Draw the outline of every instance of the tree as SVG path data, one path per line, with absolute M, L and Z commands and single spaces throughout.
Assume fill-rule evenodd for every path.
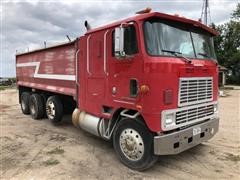
M 232 17 L 234 19 L 239 21 L 240 19 L 240 3 L 238 3 L 236 10 L 233 12 Z
M 237 6 L 236 10 L 232 13 L 232 16 L 230 21 L 224 24 L 218 26 L 213 24 L 212 28 L 216 29 L 219 33 L 219 36 L 215 37 L 214 42 L 214 43 L 219 64 L 224 66 L 229 69 L 231 75 L 227 78 L 228 83 L 240 84 L 240 20 L 240 2 Z

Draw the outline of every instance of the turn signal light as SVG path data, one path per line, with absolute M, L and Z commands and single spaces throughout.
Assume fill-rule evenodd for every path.
M 173 103 L 173 91 L 170 89 L 168 89 L 164 91 L 164 102 L 167 106 L 168 105 Z
M 149 92 L 150 89 L 149 88 L 147 85 L 142 85 L 140 88 L 140 92 L 144 94 L 148 92 Z
M 136 105 L 136 107 L 140 112 L 142 110 L 142 106 L 140 105 Z

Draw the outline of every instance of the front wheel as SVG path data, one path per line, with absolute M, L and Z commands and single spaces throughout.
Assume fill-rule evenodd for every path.
M 115 130 L 113 137 L 113 142 L 114 148 L 117 154 L 117 155 L 123 164 L 124 164 L 128 167 L 135 170 L 142 171 L 150 167 L 156 162 L 158 158 L 154 155 L 153 144 L 153 135 L 143 123 L 136 120 L 130 119 L 125 119 L 121 121 L 120 121 Z

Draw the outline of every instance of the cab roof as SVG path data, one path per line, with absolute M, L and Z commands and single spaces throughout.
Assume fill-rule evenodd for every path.
M 163 13 L 155 12 L 149 12 L 151 13 L 147 13 L 136 15 L 132 17 L 118 21 L 112 23 L 107 25 L 89 30 L 86 33 L 86 35 L 94 32 L 103 30 L 118 26 L 123 23 L 131 22 L 136 21 L 142 21 L 146 19 L 148 19 L 152 17 L 155 17 L 167 20 L 170 20 L 184 23 L 189 24 L 204 30 L 208 32 L 214 36 L 218 36 L 218 32 L 211 28 L 201 23 L 201 22 L 185 18 L 186 17 L 180 17 L 176 15 L 171 15 Z

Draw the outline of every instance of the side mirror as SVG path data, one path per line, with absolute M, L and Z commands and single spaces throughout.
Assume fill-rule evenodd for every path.
M 116 57 L 119 58 L 124 58 L 126 55 L 124 49 L 124 28 L 122 27 L 119 27 L 115 28 L 115 40 L 114 38 L 115 43 L 115 47 L 114 52 Z

